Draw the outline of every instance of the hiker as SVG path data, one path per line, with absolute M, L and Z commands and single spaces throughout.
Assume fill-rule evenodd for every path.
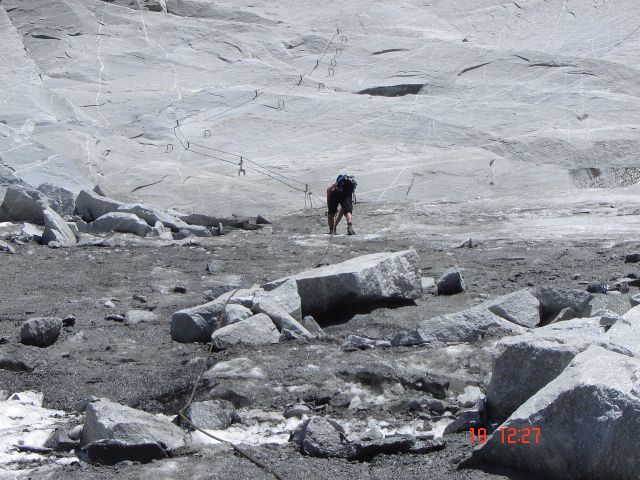
M 331 235 L 336 233 L 337 226 L 343 216 L 347 219 L 347 234 L 351 236 L 355 234 L 352 224 L 353 198 L 357 183 L 354 177 L 340 174 L 337 178 L 335 183 L 330 186 L 327 190 L 328 223 Z M 335 218 L 339 204 L 341 208 L 337 218 Z

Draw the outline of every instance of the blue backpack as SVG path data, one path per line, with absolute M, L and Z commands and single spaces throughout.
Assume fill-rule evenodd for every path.
M 350 183 L 353 187 L 353 189 L 354 193 L 357 185 L 357 183 L 354 176 L 339 174 L 336 180 L 336 184 L 340 189 L 346 183 Z

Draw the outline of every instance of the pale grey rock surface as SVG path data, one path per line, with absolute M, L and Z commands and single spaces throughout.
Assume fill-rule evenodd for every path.
M 0 206 L 0 221 L 10 221 L 29 222 L 41 225 L 44 225 L 44 212 L 48 205 L 46 196 L 37 190 L 30 187 L 18 185 L 12 185 L 7 188 L 2 204 Z
M 576 356 L 563 372 L 520 406 L 500 427 L 504 429 L 514 428 L 521 432 L 523 428 L 538 428 L 539 441 L 534 441 L 535 433 L 528 438 L 529 444 L 516 443 L 512 444 L 502 443 L 499 431 L 493 434 L 485 444 L 475 450 L 472 461 L 480 461 L 497 466 L 512 467 L 528 471 L 542 478 L 573 478 L 596 479 L 613 478 L 625 480 L 635 479 L 640 468 L 640 460 L 636 453 L 636 433 L 640 427 L 640 382 L 637 374 L 640 369 L 640 360 L 594 346 Z
M 243 321 L 226 326 L 214 331 L 211 338 L 214 348 L 221 350 L 229 347 L 233 345 L 241 344 L 256 345 L 272 343 L 278 343 L 280 336 L 275 326 L 270 318 L 264 314 L 257 314 Z
M 49 242 L 59 242 L 60 245 L 64 247 L 70 247 L 75 246 L 77 242 L 76 237 L 73 231 L 59 214 L 54 211 L 51 207 L 47 207 L 43 213 L 45 227 L 42 236 L 42 242 L 45 244 L 49 244 Z
M 235 411 L 235 408 L 231 402 L 224 400 L 207 400 L 209 401 L 195 402 L 191 403 L 185 412 L 185 416 L 198 427 L 207 430 L 220 430 L 228 428 L 231 425 Z M 187 423 L 185 427 L 192 428 Z
M 605 344 L 604 330 L 596 318 L 569 320 L 539 328 L 522 335 L 502 338 L 496 346 L 496 355 L 493 366 L 491 380 L 486 391 L 487 407 L 490 419 L 504 420 L 532 395 L 560 374 L 577 354 L 598 343 Z
M 530 328 L 535 327 L 540 323 L 540 303 L 538 299 L 527 290 L 521 290 L 490 300 L 481 304 L 481 305 L 493 313 L 505 319 L 522 326 Z
M 50 183 L 43 183 L 37 187 L 37 190 L 44 194 L 48 201 L 49 206 L 57 213 L 62 216 L 69 215 L 73 215 L 75 208 L 75 204 L 76 194 L 69 190 Z
M 175 312 L 172 316 L 170 329 L 172 339 L 183 343 L 198 342 L 208 342 L 211 338 L 211 334 L 218 328 L 233 324 L 251 317 L 253 314 L 251 310 L 239 304 L 228 303 L 225 308 L 225 301 L 215 300 L 205 304 Z M 224 308 L 224 315 L 220 316 Z
M 145 237 L 153 231 L 151 227 L 143 220 L 131 213 L 117 212 L 110 212 L 101 216 L 88 225 L 89 233 L 102 233 L 111 232 L 130 233 L 141 237 Z

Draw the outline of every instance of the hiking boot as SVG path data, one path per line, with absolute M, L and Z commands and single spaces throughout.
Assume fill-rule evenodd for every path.
M 350 235 L 355 235 L 354 228 L 353 230 L 352 224 L 348 224 L 347 229 L 347 234 Z

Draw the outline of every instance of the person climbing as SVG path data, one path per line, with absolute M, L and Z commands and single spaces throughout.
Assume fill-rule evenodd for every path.
M 357 183 L 354 177 L 346 175 L 340 174 L 337 178 L 335 183 L 328 187 L 327 192 L 328 218 L 328 223 L 331 234 L 335 234 L 338 225 L 343 216 L 347 219 L 347 235 L 356 235 L 352 226 L 353 210 L 353 198 Z M 340 206 L 340 212 L 338 213 L 338 206 Z M 338 218 L 334 217 L 338 214 Z

